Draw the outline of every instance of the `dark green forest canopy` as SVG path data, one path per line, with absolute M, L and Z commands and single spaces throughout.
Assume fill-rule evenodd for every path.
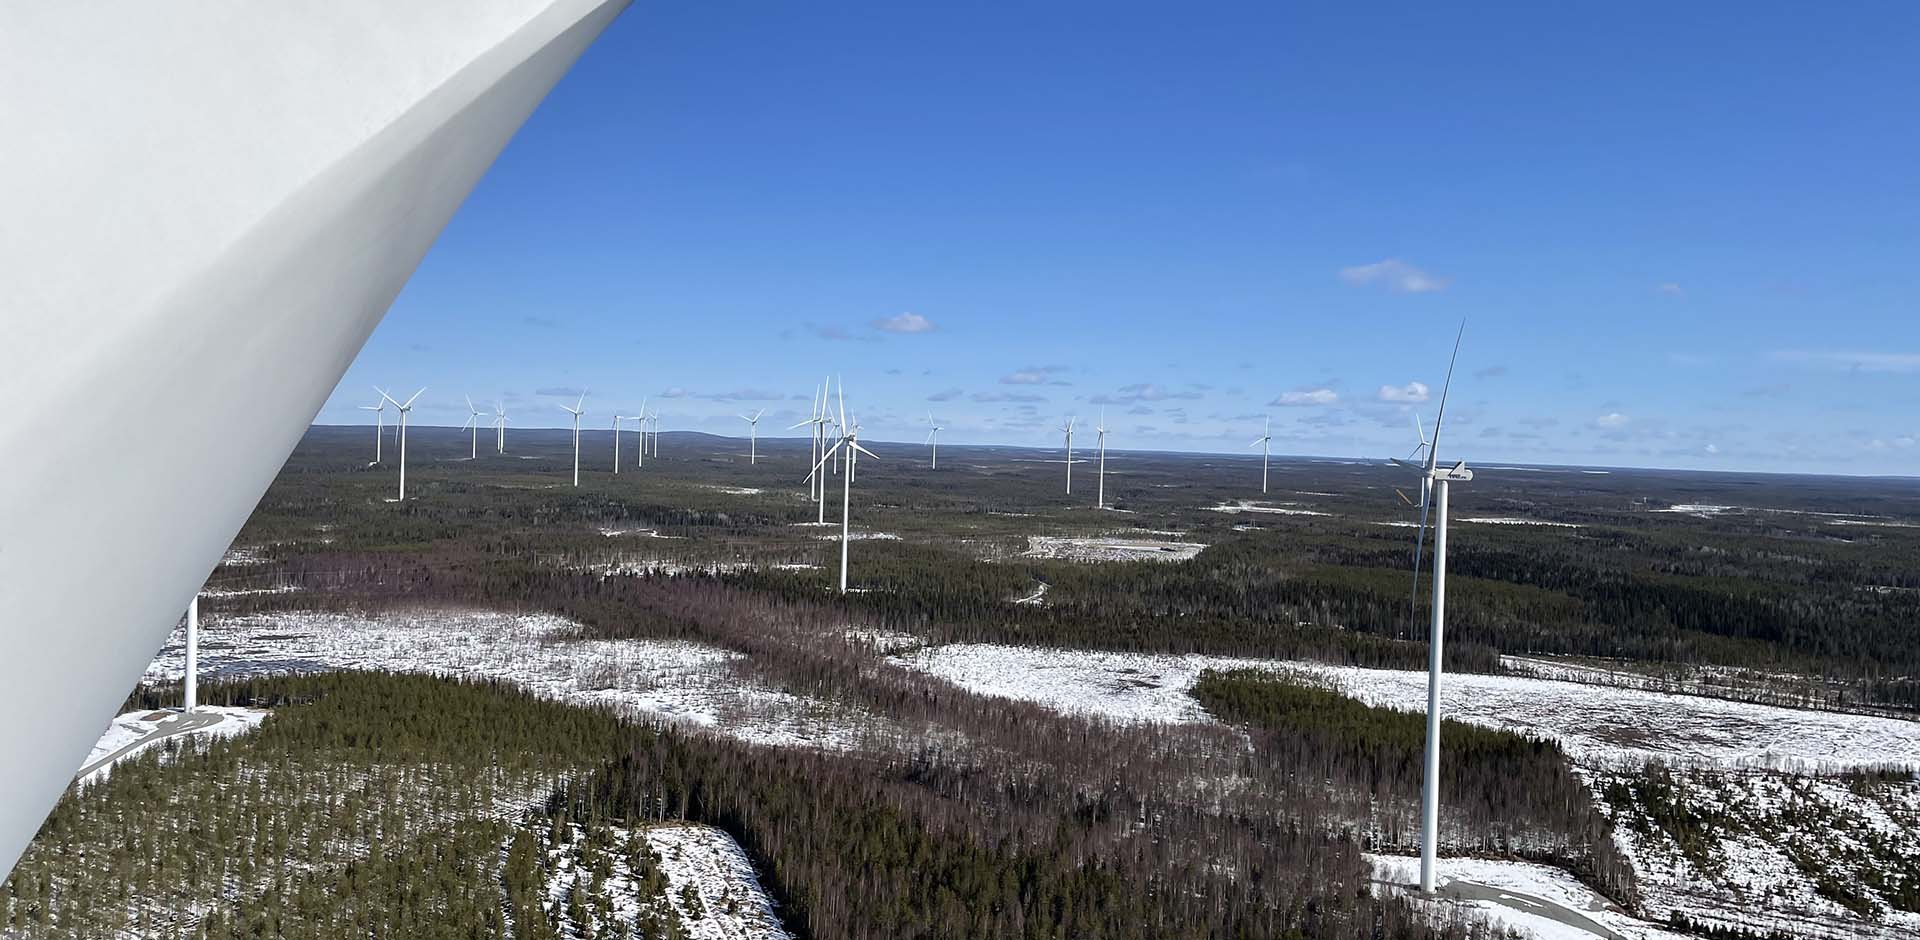
M 128 890 L 167 891 L 143 870 L 210 885 L 231 878 L 262 887 L 209 919 L 220 937 L 338 937 L 345 916 L 355 936 L 544 937 L 529 900 L 534 855 L 526 834 L 573 822 L 589 832 L 684 818 L 721 827 L 750 850 L 792 931 L 801 937 L 1255 937 L 1460 938 L 1492 935 L 1481 927 L 1424 925 L 1401 901 L 1371 897 L 1356 844 L 1327 830 L 1200 812 L 1125 787 L 1101 794 L 1033 777 L 1031 766 L 992 767 L 930 753 L 892 758 L 756 747 L 634 724 L 603 711 L 556 704 L 501 685 L 368 672 L 258 680 L 208 689 L 212 700 L 276 707 L 258 733 L 125 761 L 106 783 L 69 793 L 5 888 L 5 921 L 38 936 L 90 936 L 123 922 Z M 464 787 L 511 763 L 552 784 L 527 821 L 505 822 L 470 811 L 486 801 Z M 374 841 L 377 851 L 347 864 L 294 865 L 342 836 L 412 833 Z M 421 830 L 403 826 L 450 785 L 458 821 Z M 1166 850 L 1177 845 L 1209 845 L 1237 860 L 1233 866 L 1181 864 Z M 293 799 L 285 790 L 244 784 L 282 766 L 317 790 Z M 369 801 L 364 791 L 325 792 L 327 787 L 372 779 L 392 784 L 389 801 Z M 177 818 L 197 811 L 212 821 L 204 832 Z M 79 883 L 64 879 L 83 867 L 104 877 Z

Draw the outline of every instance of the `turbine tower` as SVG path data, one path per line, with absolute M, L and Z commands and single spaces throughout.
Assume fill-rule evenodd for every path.
M 1066 494 L 1071 495 L 1072 439 L 1075 418 L 1070 416 L 1060 430 L 1064 433 L 1065 438 L 1066 466 L 1066 479 L 1065 490 Z
M 197 704 L 198 632 L 198 593 L 189 603 L 186 620 L 185 664 L 183 680 L 183 712 L 189 714 L 195 712 Z
M 398 427 L 399 461 L 399 486 L 397 502 L 405 502 L 406 450 L 408 416 L 414 401 L 425 391 L 424 387 L 418 391 L 403 404 L 395 400 L 384 391 L 377 388 L 376 389 L 387 402 L 393 403 L 399 412 Z
M 1098 482 L 1096 507 L 1104 509 L 1104 474 L 1105 452 L 1105 438 L 1107 430 L 1104 426 L 1104 410 L 1103 408 L 1097 428 L 1099 457 Z
M 822 390 L 817 388 L 813 395 L 808 418 L 788 427 L 788 431 L 805 427 L 810 431 L 810 451 L 809 462 L 810 466 L 818 460 L 821 442 L 819 413 L 821 408 Z M 817 480 L 810 474 L 808 478 L 809 487 L 808 500 L 814 501 L 819 488 Z
M 750 465 L 757 465 L 757 423 L 765 411 L 764 407 L 750 416 L 741 413 L 740 417 L 748 422 L 750 426 Z
M 384 429 L 383 416 L 386 403 L 384 397 L 375 405 L 367 405 L 359 406 L 361 410 L 371 410 L 376 412 L 376 453 L 374 459 L 367 465 L 370 467 L 378 465 L 382 458 L 382 443 L 384 435 Z
M 644 396 L 639 415 L 635 417 L 639 439 L 639 446 L 637 450 L 637 456 L 636 469 L 644 469 L 646 453 L 646 419 L 648 398 Z
M 580 433 L 580 418 L 584 415 L 584 390 L 576 406 L 569 408 L 563 404 L 559 406 L 571 414 L 573 419 L 573 485 L 577 488 L 579 481 Z
M 618 475 L 620 463 L 621 426 L 626 416 L 615 414 L 612 421 L 613 441 L 613 474 Z
M 930 430 L 926 443 L 931 447 L 931 470 L 937 470 L 937 435 L 943 428 L 936 423 L 929 411 L 927 420 Z
M 470 460 L 477 459 L 477 442 L 478 422 L 483 413 L 475 409 L 469 396 L 464 396 L 469 409 L 469 417 L 465 429 L 470 429 Z
M 850 489 L 853 476 L 852 467 L 858 453 L 865 453 L 871 457 L 878 457 L 860 445 L 857 439 L 858 425 L 849 425 L 845 417 L 844 388 L 842 383 L 839 403 L 840 419 L 838 426 L 847 430 L 817 462 L 810 473 L 809 478 L 819 475 L 823 469 L 844 447 L 848 455 L 848 471 L 843 477 L 843 511 L 839 584 L 839 593 L 845 595 L 848 589 L 848 567 L 850 535 Z
M 1271 429 L 1271 421 L 1268 415 L 1262 436 L 1254 440 L 1249 446 L 1260 446 L 1262 450 L 1262 494 L 1266 494 L 1268 490 L 1268 471 L 1270 455 Z
M 1435 886 L 1435 864 L 1439 816 L 1438 769 L 1441 721 L 1439 709 L 1445 620 L 1445 588 L 1449 484 L 1471 481 L 1472 474 L 1463 461 L 1444 468 L 1438 465 L 1438 445 L 1452 373 L 1465 326 L 1462 322 L 1451 358 L 1431 440 L 1423 437 L 1413 451 L 1413 457 L 1425 449 L 1425 462 L 1393 458 L 1394 465 L 1418 471 L 1421 484 L 1420 515 L 1414 560 L 1414 602 L 1417 606 L 1419 573 L 1429 515 L 1433 511 L 1434 542 L 1431 631 L 1429 641 L 1429 675 L 1423 774 L 1420 891 L 1431 895 Z M 1402 492 L 1400 498 L 1411 503 Z
M 504 430 L 507 420 L 503 403 L 496 402 L 495 410 L 496 454 L 504 454 Z

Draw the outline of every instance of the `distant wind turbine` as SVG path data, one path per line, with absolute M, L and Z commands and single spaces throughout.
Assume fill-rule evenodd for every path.
M 384 396 L 376 405 L 366 405 L 360 406 L 361 410 L 372 410 L 376 412 L 376 453 L 374 459 L 367 465 L 370 467 L 378 465 L 382 458 L 381 451 L 384 434 L 383 414 L 386 403 Z
M 810 431 L 810 447 L 809 466 L 818 461 L 821 442 L 820 429 L 820 419 L 821 401 L 823 393 L 820 388 L 815 388 L 808 418 L 788 427 L 789 430 L 805 427 Z M 811 502 L 817 499 L 817 494 L 821 482 L 810 474 L 808 478 L 809 488 L 808 498 Z
M 857 439 L 858 424 L 849 425 L 845 417 L 844 388 L 842 383 L 839 402 L 840 420 L 837 426 L 847 429 L 845 435 L 839 438 L 814 466 L 808 477 L 818 476 L 830 461 L 845 447 L 849 460 L 848 471 L 843 477 L 843 510 L 839 593 L 846 594 L 848 587 L 848 568 L 850 533 L 850 489 L 853 477 L 853 462 L 861 452 L 871 457 L 878 457 L 860 445 Z
M 1105 452 L 1105 437 L 1108 431 L 1104 426 L 1104 408 L 1097 426 L 1099 457 L 1097 508 L 1104 508 L 1104 474 Z
M 406 450 L 408 415 L 415 400 L 425 391 L 424 387 L 418 391 L 403 404 L 395 400 L 383 390 L 375 388 L 386 401 L 395 405 L 399 413 L 398 435 L 399 453 L 399 479 L 398 502 L 405 502 Z
M 1430 510 L 1434 512 L 1434 541 L 1431 631 L 1429 639 L 1429 675 L 1422 801 L 1421 892 L 1430 894 L 1434 891 L 1439 805 L 1439 756 L 1441 721 L 1439 708 L 1445 617 L 1445 588 L 1449 484 L 1470 481 L 1473 473 L 1461 461 L 1443 469 L 1438 462 L 1438 446 L 1448 392 L 1464 328 L 1462 323 L 1450 361 L 1431 439 L 1422 435 L 1411 456 L 1416 457 L 1425 450 L 1425 461 L 1393 459 L 1394 465 L 1419 471 L 1421 484 L 1420 515 L 1414 560 L 1414 603 L 1417 610 L 1418 580 Z M 1412 503 L 1403 492 L 1399 494 L 1403 501 Z
M 504 439 L 504 431 L 507 421 L 503 403 L 496 402 L 495 410 L 496 454 L 505 454 Z
M 613 474 L 618 475 L 620 464 L 620 449 L 622 424 L 626 416 L 615 414 L 612 421 L 613 439 L 614 446 L 613 453 Z
M 931 448 L 931 470 L 937 470 L 937 435 L 943 428 L 936 423 L 929 411 L 926 419 L 930 429 L 926 442 Z
M 650 415 L 650 419 L 653 425 L 653 455 L 656 459 L 659 457 L 660 437 L 660 417 L 656 410 Z
M 1262 494 L 1266 494 L 1268 490 L 1268 470 L 1270 455 L 1270 443 L 1272 439 L 1270 415 L 1266 420 L 1265 429 L 1262 436 L 1253 441 L 1249 446 L 1260 446 L 1263 452 L 1262 471 Z
M 1060 430 L 1065 434 L 1066 467 L 1066 483 L 1065 490 L 1066 494 L 1071 495 L 1072 445 L 1072 440 L 1075 418 L 1070 416 Z
M 639 415 L 635 416 L 640 445 L 637 449 L 636 469 L 644 469 L 645 464 L 647 435 L 646 430 L 646 419 L 648 398 L 643 396 L 643 402 Z
M 580 445 L 580 419 L 584 413 L 584 404 L 585 392 L 583 392 L 575 406 L 570 408 L 561 403 L 559 407 L 573 415 L 573 485 L 577 488 L 579 481 Z
M 470 460 L 477 459 L 477 440 L 478 422 L 482 413 L 475 408 L 469 396 L 464 396 L 469 409 L 469 416 L 463 429 L 470 429 Z
M 739 416 L 750 424 L 750 465 L 757 465 L 757 423 L 765 412 L 764 407 L 750 416 L 743 413 Z

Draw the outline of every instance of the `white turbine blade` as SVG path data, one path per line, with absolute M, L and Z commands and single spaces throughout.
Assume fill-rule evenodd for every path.
M 857 440 L 849 439 L 850 446 L 854 452 L 865 454 L 874 459 L 878 459 L 876 455 L 859 444 Z
M 383 406 L 358 406 L 360 410 L 372 410 L 376 411 L 383 410 Z
M 1437 452 L 1447 399 L 1450 388 L 1451 379 L 1464 332 L 1465 321 L 1463 319 L 1456 336 L 1456 341 L 1450 360 L 1436 417 L 1435 428 L 1428 449 L 1428 466 L 1430 470 L 1437 465 Z
M 477 411 L 474 407 L 472 402 L 470 396 L 463 395 L 463 396 L 469 408 L 470 413 L 477 413 Z
M 426 389 L 423 387 L 407 400 L 406 404 L 401 406 L 403 409 L 410 408 L 414 402 Z
M 832 447 L 825 451 L 823 455 L 804 479 L 803 477 L 803 482 L 813 479 L 820 471 L 822 467 L 830 461 L 835 453 L 839 450 L 843 442 L 835 442 Z
M 796 429 L 808 426 L 814 423 L 814 419 L 807 419 L 790 426 L 786 429 Z
M 844 398 L 844 382 L 843 379 L 838 389 L 839 419 L 839 426 L 843 429 L 847 427 L 847 422 Z
M 398 401 L 394 399 L 384 390 L 376 389 L 385 401 L 391 403 L 397 407 L 403 407 Z
M 586 393 L 583 389 L 583 391 L 577 402 L 575 409 L 576 413 L 579 413 L 583 411 L 584 403 L 584 398 L 586 397 Z

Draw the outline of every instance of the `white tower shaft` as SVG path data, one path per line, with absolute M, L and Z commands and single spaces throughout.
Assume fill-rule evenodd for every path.
M 851 473 L 842 474 L 843 486 L 843 514 L 839 584 L 839 592 L 844 595 L 848 588 L 849 543 L 850 539 L 850 499 Z
M 1445 578 L 1447 553 L 1448 481 L 1444 475 L 1433 482 L 1433 497 L 1437 513 L 1433 555 L 1432 615 L 1429 657 L 1429 678 L 1423 776 L 1420 890 L 1431 895 L 1435 886 L 1435 867 L 1439 814 L 1438 778 L 1441 719 L 1439 712 L 1445 615 Z
M 198 594 L 190 602 L 187 613 L 186 632 L 186 642 L 183 702 L 183 712 L 191 714 L 197 707 L 197 671 L 198 649 Z

